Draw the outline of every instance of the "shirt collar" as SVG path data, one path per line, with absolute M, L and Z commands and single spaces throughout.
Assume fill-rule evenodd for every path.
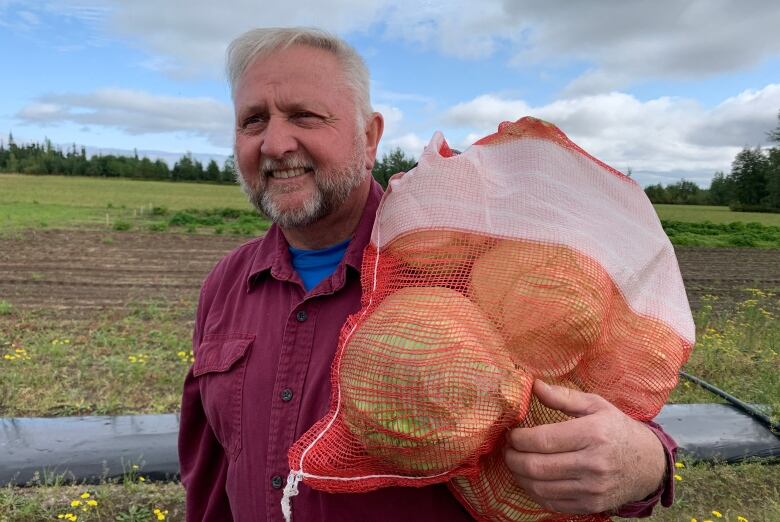
M 298 277 L 293 268 L 287 242 L 279 226 L 274 223 L 268 230 L 262 241 L 258 241 L 250 269 L 247 275 L 246 288 L 248 293 L 261 280 L 264 274 L 269 273 L 273 277 L 282 281 L 287 281 Z M 383 193 L 381 186 L 373 178 L 363 212 L 343 259 L 333 276 L 333 290 L 340 288 L 344 285 L 346 274 L 345 266 L 349 266 L 359 274 L 361 268 L 364 249 L 369 243 L 377 209 Z

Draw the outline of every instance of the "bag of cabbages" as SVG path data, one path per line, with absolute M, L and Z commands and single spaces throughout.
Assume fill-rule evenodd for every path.
M 501 124 L 497 132 L 480 140 L 461 154 L 454 155 L 440 133 L 436 133 L 413 170 L 393 177 L 381 202 L 362 266 L 362 308 L 344 324 L 332 369 L 330 411 L 294 444 L 289 453 L 290 472 L 282 506 L 287 516 L 300 479 L 314 488 L 330 492 L 363 492 L 389 486 L 420 486 L 445 482 L 478 520 L 560 520 L 537 505 L 515 485 L 500 456 L 507 429 L 565 420 L 560 413 L 547 410 L 530 395 L 534 378 L 599 394 L 637 420 L 654 418 L 677 382 L 677 373 L 694 343 L 694 326 L 674 252 L 647 197 L 636 182 L 587 154 L 551 124 L 529 117 Z M 605 517 L 570 517 L 574 520 L 601 520 Z

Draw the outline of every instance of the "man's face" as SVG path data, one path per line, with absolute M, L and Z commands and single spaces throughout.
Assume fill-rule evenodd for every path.
M 353 191 L 367 175 L 367 151 L 365 134 L 358 129 L 356 109 L 352 92 L 343 84 L 341 67 L 335 56 L 328 52 L 306 46 L 294 46 L 256 60 L 246 70 L 235 90 L 236 131 L 235 140 L 235 157 L 242 187 L 256 208 L 284 228 L 305 227 L 350 202 Z

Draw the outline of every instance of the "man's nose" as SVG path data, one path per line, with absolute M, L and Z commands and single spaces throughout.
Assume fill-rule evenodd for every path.
M 260 150 L 261 154 L 268 157 L 279 159 L 291 152 L 297 150 L 298 144 L 290 124 L 282 118 L 275 118 L 271 117 L 263 133 L 263 138 Z

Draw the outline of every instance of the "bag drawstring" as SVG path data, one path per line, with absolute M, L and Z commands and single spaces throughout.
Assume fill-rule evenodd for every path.
M 284 489 L 281 504 L 282 511 L 285 521 L 286 522 L 292 522 L 292 512 L 291 499 L 298 494 L 298 484 L 301 480 L 303 476 L 302 472 L 298 471 L 298 472 L 291 470 L 288 476 L 286 485 Z

